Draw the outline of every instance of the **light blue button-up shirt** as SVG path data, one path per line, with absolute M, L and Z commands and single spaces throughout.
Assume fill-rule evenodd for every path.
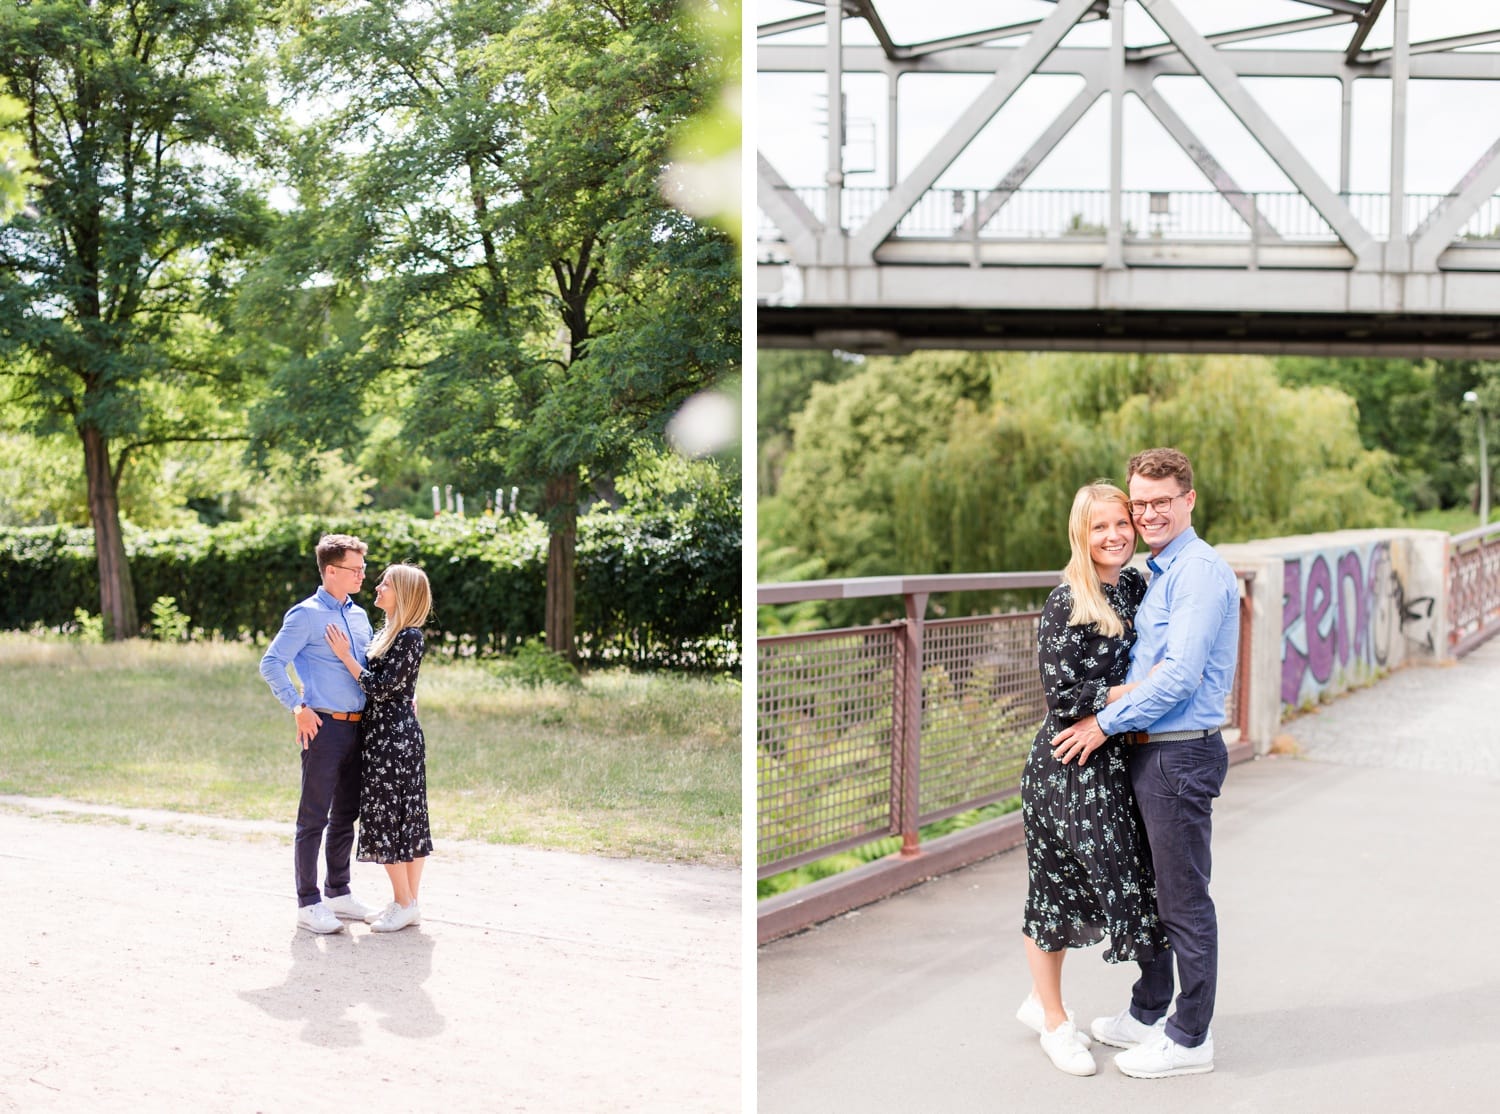
M 1138 635 L 1127 680 L 1139 686 L 1097 714 L 1098 723 L 1107 736 L 1129 731 L 1169 732 L 1219 729 L 1224 724 L 1227 699 L 1232 687 L 1238 653 L 1239 599 L 1236 577 L 1226 562 L 1189 527 L 1156 556 L 1146 561 L 1154 576 L 1135 618 Z
M 327 644 L 325 630 L 331 623 L 347 633 L 355 659 L 363 665 L 373 632 L 366 612 L 349 598 L 342 604 L 321 585 L 314 595 L 298 603 L 286 613 L 283 625 L 263 656 L 259 670 L 277 698 L 289 711 L 301 701 L 316 709 L 343 712 L 362 711 L 366 694 Z M 288 674 L 287 665 L 293 666 L 304 688 L 300 697 Z

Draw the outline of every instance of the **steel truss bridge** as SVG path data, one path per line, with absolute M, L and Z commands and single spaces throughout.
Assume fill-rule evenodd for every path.
M 759 345 L 899 353 L 917 347 L 1232 352 L 1497 358 L 1500 350 L 1500 115 L 1476 112 L 1463 125 L 1491 140 L 1476 162 L 1443 194 L 1407 192 L 1408 111 L 1414 84 L 1426 81 L 1500 82 L 1500 51 L 1475 49 L 1500 42 L 1500 29 L 1414 42 L 1409 33 L 1411 4 L 1438 0 L 1295 0 L 1305 16 L 1205 33 L 1171 0 L 1048 0 L 1044 17 L 923 42 L 897 43 L 881 15 L 907 0 L 807 0 L 806 12 L 760 25 L 756 67 L 761 74 L 821 74 L 826 82 L 826 172 L 821 183 L 791 182 L 758 150 L 757 304 Z M 1017 160 L 965 189 L 935 186 L 1029 78 L 1062 73 L 1084 82 Z M 1326 182 L 1246 83 L 1265 78 L 1324 78 L 1341 83 L 1339 183 Z M 1199 135 L 1156 87 L 1159 78 L 1199 77 L 1292 185 L 1275 192 L 1242 189 L 1214 148 L 1224 137 Z M 1202 190 L 1124 190 L 1126 96 L 1142 104 L 1203 175 Z M 1102 97 L 1109 107 L 1108 189 L 1027 190 L 1026 180 Z M 884 186 L 846 185 L 845 77 L 883 75 L 888 100 Z M 1352 88 L 1357 80 L 1387 83 L 1389 168 L 1388 193 L 1351 192 Z M 915 74 L 982 74 L 983 86 L 940 136 L 902 134 L 901 78 Z M 1125 11 L 1132 6 L 1149 17 L 1161 40 L 1127 46 Z M 1076 26 L 1108 22 L 1109 46 L 1062 45 Z M 1343 49 L 1293 49 L 1297 34 L 1339 28 Z M 863 21 L 877 45 L 845 43 L 845 22 Z M 898 177 L 897 150 L 928 150 Z M 1392 45 L 1373 49 L 1366 42 L 1382 19 Z M 789 42 L 819 29 L 822 42 Z M 1003 10 L 999 3 L 972 6 L 985 14 Z M 762 114 L 760 133 L 778 125 Z

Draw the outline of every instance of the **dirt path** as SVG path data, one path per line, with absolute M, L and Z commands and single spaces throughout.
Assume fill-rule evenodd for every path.
M 542 1112 L 733 1111 L 740 1107 L 740 888 L 738 871 L 607 859 L 477 844 L 440 844 L 423 879 L 423 924 L 393 935 L 372 934 L 363 924 L 324 938 L 294 929 L 289 825 L 237 824 L 131 810 L 76 815 L 63 802 L 0 798 L 0 996 L 9 1036 L 0 1046 L 0 1111 L 162 1110 L 253 1112 L 348 1109 Z M 369 903 L 385 904 L 389 888 L 378 865 L 355 863 L 353 889 Z

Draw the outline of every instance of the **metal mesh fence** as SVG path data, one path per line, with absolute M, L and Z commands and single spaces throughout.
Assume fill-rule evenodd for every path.
M 1500 622 L 1500 555 L 1500 533 L 1493 527 L 1485 531 L 1477 531 L 1455 540 L 1450 550 L 1448 583 L 1450 644 L 1460 655 L 1487 635 L 1486 629 Z
M 897 633 L 905 624 L 759 639 L 758 648 L 757 715 L 758 863 L 783 869 L 893 831 L 893 719 Z
M 1037 612 L 928 622 L 925 626 L 923 649 L 923 719 L 920 748 L 919 821 L 924 823 L 1017 793 L 1020 774 L 1046 707 L 1036 660 Z
M 762 877 L 883 837 L 901 834 L 896 693 L 901 682 L 899 644 L 904 622 L 881 626 L 763 638 L 758 643 L 757 781 L 758 867 Z M 923 625 L 920 727 L 917 762 L 917 824 L 925 824 L 1017 794 L 1021 772 L 1047 707 L 1035 656 L 1038 611 L 929 621 Z M 1226 706 L 1225 725 L 1237 725 L 1248 645 L 1241 645 L 1242 661 Z M 1500 546 L 1491 548 L 1491 576 L 1500 578 Z

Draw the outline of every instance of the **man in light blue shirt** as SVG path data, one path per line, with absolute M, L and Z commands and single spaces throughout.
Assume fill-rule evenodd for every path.
M 1232 569 L 1192 530 L 1191 515 L 1196 499 L 1190 461 L 1175 449 L 1155 449 L 1137 454 L 1128 464 L 1130 509 L 1138 534 L 1150 549 L 1151 584 L 1134 620 L 1137 632 L 1125 696 L 1064 730 L 1054 740 L 1054 752 L 1061 761 L 1084 760 L 1109 738 L 1128 747 L 1132 785 L 1148 837 L 1156 879 L 1158 911 L 1171 948 L 1142 965 L 1129 1007 L 1116 1017 L 1096 1019 L 1090 1029 L 1097 1040 L 1126 1049 L 1115 1057 L 1117 1066 L 1126 1074 L 1146 1079 L 1205 1072 L 1213 1069 L 1213 1043 L 1209 1027 L 1216 995 L 1218 933 L 1215 908 L 1209 893 L 1212 802 L 1219 794 L 1227 769 L 1227 753 L 1220 730 L 1236 667 L 1239 629 L 1239 589 Z M 1171 1018 L 1174 955 L 1181 988 Z
M 346 634 L 355 657 L 362 665 L 373 633 L 367 614 L 349 597 L 360 589 L 365 575 L 366 545 L 355 537 L 333 533 L 320 539 L 316 552 L 322 587 L 287 612 L 281 628 L 261 660 L 260 671 L 276 698 L 293 715 L 301 753 L 301 791 L 294 843 L 294 862 L 299 926 L 320 934 L 341 931 L 340 917 L 363 920 L 380 912 L 357 899 L 350 890 L 351 858 L 360 794 L 360 723 L 366 695 L 327 643 L 326 632 L 331 625 Z M 326 875 L 321 898 L 317 875 L 319 848 L 326 830 Z M 303 685 L 300 695 L 287 674 L 290 665 Z

